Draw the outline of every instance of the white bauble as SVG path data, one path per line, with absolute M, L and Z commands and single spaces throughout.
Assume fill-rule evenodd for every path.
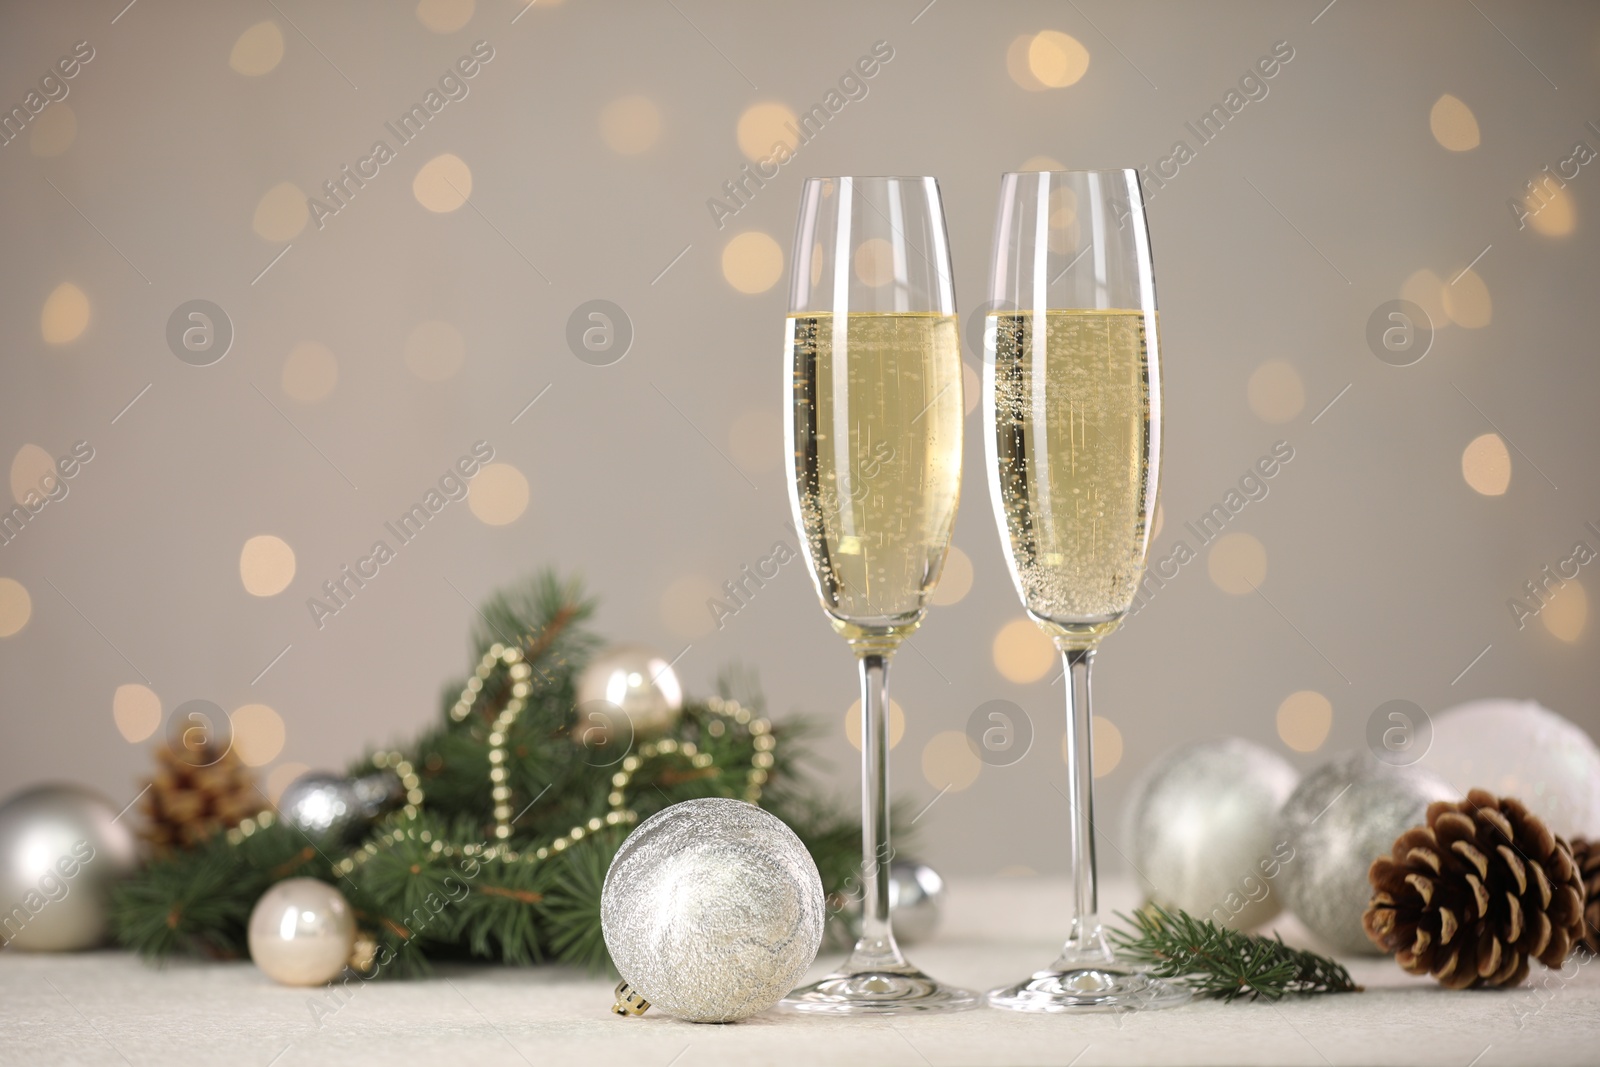
M 1495 795 L 1517 797 L 1555 833 L 1569 838 L 1600 836 L 1600 749 L 1585 731 L 1567 719 L 1533 701 L 1486 699 L 1461 704 L 1433 716 L 1431 746 L 1419 763 L 1463 791 L 1482 787 Z
M 670 729 L 680 719 L 684 693 L 673 667 L 665 657 L 646 646 L 620 645 L 603 649 L 581 670 L 576 683 L 577 721 L 573 729 L 575 736 L 591 747 L 615 742 L 630 746 L 634 738 L 660 734 Z M 612 721 L 620 715 L 623 721 Z
M 36 785 L 0 804 L 0 946 L 34 952 L 69 952 L 76 949 L 91 949 L 106 938 L 106 913 L 112 887 L 138 865 L 138 843 L 113 801 L 81 785 Z
M 356 935 L 355 918 L 343 895 L 333 886 L 314 878 L 298 877 L 278 882 L 265 892 L 252 911 L 248 926 L 248 941 L 252 960 L 269 976 L 284 985 L 305 986 L 326 984 L 341 973 L 351 958 Z
M 1178 749 L 1160 760 L 1143 778 L 1130 810 L 1127 839 L 1131 847 L 1131 859 L 1151 900 L 1244 930 L 1269 920 L 1281 907 L 1280 894 L 1271 889 L 1280 862 L 1274 857 L 1273 818 L 1295 786 L 1298 774 L 1287 762 L 1269 750 L 1246 740 L 1234 738 Z
M 105 938 L 110 892 L 113 884 L 133 871 L 137 863 L 137 840 L 116 804 L 93 790 L 70 784 L 49 784 L 27 789 L 0 805 L 0 945 L 21 950 L 66 951 L 95 947 Z

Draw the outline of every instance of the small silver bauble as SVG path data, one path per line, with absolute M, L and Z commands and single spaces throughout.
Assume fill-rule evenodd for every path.
M 577 718 L 573 734 L 590 747 L 618 740 L 626 745 L 636 736 L 646 736 L 668 731 L 678 720 L 684 700 L 681 685 L 668 659 L 653 650 L 639 645 L 621 645 L 604 649 L 581 671 L 576 684 Z M 611 721 L 619 714 L 625 721 Z
M 774 816 L 750 804 L 732 799 L 708 798 L 682 802 L 658 812 L 633 831 L 615 855 L 603 885 L 601 912 L 604 938 L 618 972 L 633 991 L 668 1015 L 695 1022 L 731 1022 L 767 1009 L 791 991 L 815 959 L 823 933 L 826 904 L 818 871 L 808 851 L 791 829 Z
M 1600 749 L 1585 731 L 1567 719 L 1533 701 L 1488 699 L 1464 703 L 1440 713 L 1432 719 L 1432 745 L 1419 763 L 1461 790 L 1476 788 L 1519 799 L 1555 833 L 1569 838 L 1600 836 Z
M 275 883 L 257 902 L 249 919 L 248 940 L 251 958 L 264 973 L 280 983 L 293 986 L 322 985 L 339 975 L 350 960 L 356 936 L 355 918 L 343 895 L 333 886 L 313 878 L 297 877 Z
M 1159 761 L 1143 778 L 1129 810 L 1127 838 L 1131 846 L 1131 860 L 1150 899 L 1238 929 L 1250 929 L 1272 918 L 1282 907 L 1282 893 L 1274 888 L 1282 863 L 1272 825 L 1278 809 L 1293 790 L 1299 775 L 1287 762 L 1268 749 L 1236 737 L 1179 749 Z
M 377 817 L 397 806 L 403 800 L 404 790 L 397 775 L 390 771 L 381 771 L 354 779 L 327 772 L 311 771 L 298 777 L 286 787 L 278 801 L 278 807 L 284 819 L 316 840 L 350 842 L 361 835 Z
M 891 922 L 897 942 L 903 945 L 911 945 L 928 939 L 936 930 L 942 915 L 946 888 L 942 877 L 930 866 L 912 859 L 894 859 L 888 869 Z M 862 902 L 858 896 L 838 911 L 840 918 L 832 933 L 850 945 L 860 936 Z
M 897 941 L 904 944 L 913 944 L 928 939 L 936 930 L 942 914 L 945 892 L 944 880 L 932 867 L 914 860 L 896 859 L 889 866 L 889 896 L 892 925 Z
M 9 948 L 43 951 L 67 951 L 94 947 L 105 937 L 110 890 L 114 883 L 132 872 L 137 862 L 136 838 L 114 803 L 93 790 L 69 784 L 49 784 L 29 789 L 10 798 L 0 809 L 0 943 Z
M 1446 782 L 1413 766 L 1391 766 L 1363 752 L 1334 760 L 1306 776 L 1280 811 L 1276 833 L 1293 850 L 1280 879 L 1288 908 L 1316 936 L 1340 953 L 1379 954 L 1362 927 L 1362 915 L 1372 895 L 1367 873 L 1373 860 L 1388 853 L 1399 834 L 1424 822 L 1427 807 L 1432 801 L 1456 799 L 1458 794 Z

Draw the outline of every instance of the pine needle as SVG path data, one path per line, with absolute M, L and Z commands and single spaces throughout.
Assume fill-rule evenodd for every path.
M 1361 990 L 1342 965 L 1327 957 L 1287 946 L 1277 934 L 1270 938 L 1229 929 L 1207 919 L 1197 918 L 1181 910 L 1169 910 L 1151 903 L 1131 916 L 1118 915 L 1132 930 L 1108 929 L 1108 934 L 1120 958 L 1142 966 L 1157 977 L 1182 980 L 1196 995 L 1231 1001 L 1241 996 L 1274 1001 L 1291 994 L 1356 992 Z

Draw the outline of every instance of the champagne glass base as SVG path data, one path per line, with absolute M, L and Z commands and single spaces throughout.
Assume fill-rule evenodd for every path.
M 1147 1010 L 1178 1006 L 1190 1000 L 1190 992 L 1183 986 L 1108 963 L 1037 972 L 1024 982 L 990 991 L 985 998 L 991 1006 L 1010 1010 L 1041 1013 L 1064 1013 Z
M 811 985 L 796 990 L 779 1003 L 780 1008 L 794 1012 L 842 1015 L 880 1016 L 961 1011 L 979 1006 L 981 998 L 974 992 L 941 984 L 909 964 L 836 972 Z

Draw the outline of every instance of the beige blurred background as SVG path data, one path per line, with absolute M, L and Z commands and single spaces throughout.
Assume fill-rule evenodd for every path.
M 781 432 L 785 267 L 800 183 L 808 174 L 935 174 L 943 183 L 962 313 L 984 301 L 998 174 L 1017 168 L 1165 167 L 1150 206 L 1164 332 L 1167 447 L 1159 560 L 1280 441 L 1294 457 L 1104 649 L 1096 676 L 1102 824 L 1113 827 L 1137 774 L 1168 746 L 1227 735 L 1249 737 L 1307 768 L 1364 740 L 1368 715 L 1394 697 L 1434 712 L 1475 696 L 1533 697 L 1594 730 L 1600 722 L 1590 567 L 1520 629 L 1507 601 L 1583 540 L 1600 549 L 1596 341 L 1600 162 L 1576 163 L 1574 144 L 1600 148 L 1600 9 L 1584 4 L 1135 4 L 817 3 L 752 6 L 680 0 L 620 3 L 423 0 L 422 4 L 111 3 L 7 6 L 0 15 L 0 108 L 20 107 L 0 155 L 0 452 L 19 500 L 64 456 L 74 475 L 0 549 L 0 794 L 43 779 L 80 779 L 128 801 L 171 709 L 199 697 L 233 710 L 242 750 L 276 789 L 305 767 L 338 767 L 368 744 L 407 737 L 437 714 L 440 684 L 465 670 L 473 600 L 545 564 L 584 574 L 602 600 L 601 631 L 663 651 L 698 694 L 731 662 L 758 668 L 772 711 L 818 715 L 835 787 L 853 797 L 857 773 L 844 726 L 855 674 L 796 561 L 716 630 L 706 600 L 788 537 Z M 1064 869 L 1060 682 L 1010 589 L 988 505 L 976 415 L 969 417 L 965 500 L 940 601 L 891 682 L 905 721 L 894 755 L 895 789 L 921 808 L 919 853 L 949 874 Z M 306 601 L 360 557 L 478 441 L 493 446 L 493 463 L 320 629 Z M 877 46 L 889 55 L 808 143 L 731 217 L 707 204 Z M 960 737 L 972 709 L 993 698 L 1018 702 L 1036 727 L 1030 754 L 1012 767 L 981 766 Z M 1374 310 L 1405 296 L 1437 325 L 1427 357 L 1404 368 L 1379 360 L 1367 340 Z M 634 330 L 627 356 L 605 367 L 579 360 L 566 339 L 573 310 L 600 298 L 622 307 Z M 235 335 L 220 362 L 194 367 L 168 347 L 168 318 L 192 299 L 219 305 Z M 306 206 L 382 138 L 396 151 L 336 212 Z M 439 106 L 408 144 L 385 129 L 433 89 Z M 1530 201 L 1527 183 L 1547 168 L 1577 176 Z M 1216 105 L 1229 121 L 1205 144 L 1190 128 Z M 1274 75 L 1239 85 L 1276 48 Z

